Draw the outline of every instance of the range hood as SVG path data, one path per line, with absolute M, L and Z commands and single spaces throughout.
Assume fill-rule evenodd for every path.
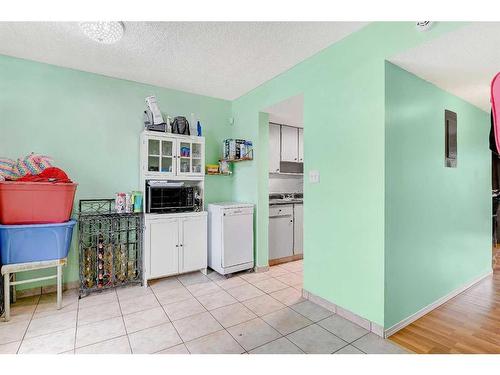
M 289 162 L 281 161 L 280 164 L 280 173 L 288 173 L 303 174 L 303 163 L 301 162 Z

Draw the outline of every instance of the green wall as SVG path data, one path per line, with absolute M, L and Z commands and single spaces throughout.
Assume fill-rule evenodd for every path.
M 390 63 L 386 63 L 386 192 L 385 239 L 386 243 L 385 264 L 386 273 L 385 308 L 385 327 L 390 327 L 456 289 L 491 271 L 491 157 L 488 141 L 490 122 L 489 114 Z M 445 109 L 457 112 L 458 148 L 457 168 L 444 168 L 444 113 Z
M 112 198 L 115 192 L 139 190 L 139 135 L 142 129 L 142 113 L 145 108 L 144 97 L 155 94 L 163 112 L 173 115 L 183 115 L 188 118 L 194 112 L 201 120 L 206 141 L 206 162 L 217 162 L 220 156 L 222 140 L 230 135 L 231 102 L 227 101 L 103 76 L 0 55 L 0 155 L 12 158 L 20 157 L 32 151 L 51 155 L 60 167 L 67 171 L 71 178 L 78 183 L 77 198 Z M 232 177 L 208 176 L 205 186 L 207 201 L 230 200 L 232 195 Z M 78 261 L 76 249 L 73 244 L 65 272 L 65 281 L 78 280 Z M 28 283 L 22 288 L 33 287 Z
M 309 291 L 379 324 L 384 325 L 384 273 L 385 155 L 384 62 L 387 57 L 459 27 L 458 23 L 439 23 L 427 33 L 418 33 L 411 22 L 384 22 L 370 24 L 234 101 L 232 106 L 234 119 L 233 135 L 254 140 L 257 151 L 253 162 L 238 164 L 235 169 L 233 199 L 257 204 L 256 224 L 256 261 L 259 266 L 268 265 L 268 193 L 264 180 L 268 179 L 267 126 L 263 126 L 259 111 L 296 94 L 304 94 L 304 148 L 305 152 L 304 217 L 304 288 Z M 309 184 L 307 174 L 310 170 L 320 170 L 320 184 Z

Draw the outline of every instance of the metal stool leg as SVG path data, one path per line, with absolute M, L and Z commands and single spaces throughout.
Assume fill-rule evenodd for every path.
M 14 285 L 12 285 L 12 299 L 13 303 L 16 303 L 17 301 L 17 293 L 16 286 Z M 12 281 L 15 282 L 16 280 L 16 275 L 14 272 L 12 275 Z
M 57 268 L 57 309 L 61 309 L 62 307 L 62 265 L 58 265 Z
M 4 294 L 5 308 L 5 312 L 4 316 L 6 322 L 10 320 L 10 274 L 5 272 L 4 277 Z

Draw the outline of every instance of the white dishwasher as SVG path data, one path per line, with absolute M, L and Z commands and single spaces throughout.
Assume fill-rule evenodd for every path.
M 208 205 L 208 266 L 219 273 L 223 275 L 253 268 L 254 264 L 253 243 L 253 212 L 254 208 L 253 204 L 230 202 L 221 202 L 219 203 L 213 203 Z

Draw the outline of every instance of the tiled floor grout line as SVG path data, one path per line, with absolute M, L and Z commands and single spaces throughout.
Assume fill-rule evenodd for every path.
M 360 339 L 366 336 L 372 332 L 367 332 L 367 333 L 360 337 L 350 343 L 351 346 L 352 344 L 352 346 L 366 354 L 368 354 L 364 352 L 364 351 L 355 345 L 355 342 L 359 341 Z
M 80 294 L 78 295 L 77 304 L 77 308 L 76 321 L 75 334 L 73 348 L 73 354 L 77 353 L 76 352 L 76 345 L 78 329 L 78 321 L 80 306 Z
M 282 335 L 281 337 L 274 339 L 268 342 L 258 346 L 250 350 L 248 353 L 251 354 L 250 352 L 254 350 L 262 347 L 276 341 L 281 339 L 283 338 L 290 342 L 293 346 L 297 347 L 302 353 L 306 354 L 305 352 L 290 340 L 284 335 Z M 279 334 L 281 335 L 281 333 Z
M 121 306 L 120 299 L 118 295 L 118 293 L 115 288 L 116 297 L 118 302 L 118 304 L 120 311 L 123 324 L 124 325 L 125 335 L 127 338 L 128 343 L 130 351 L 133 355 L 133 350 L 130 341 L 130 339 L 125 321 L 123 312 Z M 155 297 L 156 299 L 156 296 Z
M 31 324 L 31 322 L 37 309 L 40 302 L 41 296 L 39 294 L 35 308 L 32 313 L 27 326 L 20 341 L 16 354 L 19 354 L 19 351 L 25 339 L 26 334 Z M 9 301 L 8 301 L 9 303 L 11 302 Z M 14 287 L 15 289 L 15 286 Z

